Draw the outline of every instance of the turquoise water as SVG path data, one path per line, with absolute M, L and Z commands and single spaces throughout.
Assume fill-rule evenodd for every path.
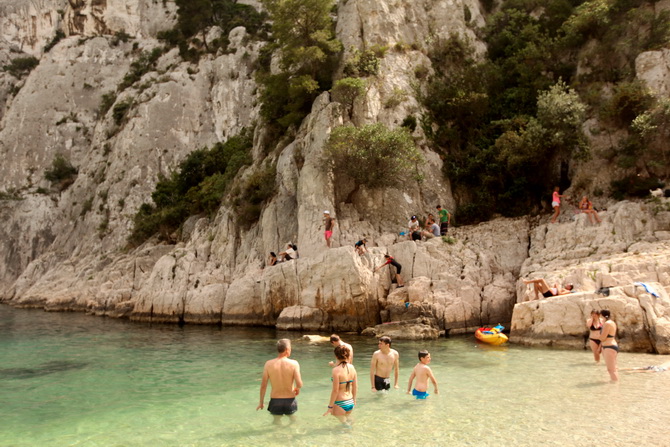
M 477 345 L 472 337 L 458 337 L 429 342 L 398 342 L 393 345 L 401 354 L 401 389 L 381 397 L 369 392 L 369 360 L 376 347 L 376 340 L 351 335 L 342 338 L 353 344 L 360 383 L 358 405 L 354 412 L 355 422 L 352 430 L 342 430 L 333 417 L 322 417 L 330 396 L 330 346 L 298 340 L 300 333 L 260 329 L 203 327 L 151 326 L 77 314 L 49 313 L 0 307 L 0 446 L 275 446 L 370 445 L 537 446 L 551 445 L 590 446 L 602 443 L 612 446 L 668 446 L 670 413 L 670 373 L 622 374 L 621 384 L 610 384 L 604 365 L 594 365 L 590 352 L 522 348 L 513 346 L 500 348 Z M 294 340 L 292 357 L 300 362 L 305 385 L 299 399 L 298 422 L 292 426 L 275 428 L 267 411 L 256 411 L 263 363 L 275 356 L 274 342 L 283 336 Z M 430 349 L 433 360 L 431 364 L 440 386 L 440 394 L 419 402 L 404 394 L 418 349 Z M 666 362 L 669 357 L 621 353 L 620 366 L 638 366 Z

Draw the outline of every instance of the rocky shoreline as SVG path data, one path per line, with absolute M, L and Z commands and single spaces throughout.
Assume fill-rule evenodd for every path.
M 135 254 L 123 256 L 100 271 L 105 281 L 85 289 L 66 284 L 63 276 L 52 282 L 40 282 L 46 289 L 30 288 L 22 294 L 1 301 L 17 307 L 43 308 L 49 311 L 82 311 L 95 315 L 163 323 L 212 324 L 278 327 L 283 330 L 357 332 L 367 334 L 391 333 L 395 338 L 435 338 L 442 334 L 472 333 L 480 326 L 501 323 L 510 328 L 511 343 L 584 349 L 587 333 L 584 323 L 591 309 L 609 308 L 620 326 L 620 345 L 624 351 L 670 353 L 670 300 L 666 289 L 670 284 L 670 211 L 655 212 L 651 205 L 639 202 L 619 202 L 603 214 L 604 222 L 597 226 L 589 224 L 586 215 L 564 216 L 559 223 L 531 225 L 530 219 L 498 219 L 475 226 L 451 229 L 449 243 L 439 238 L 419 243 L 389 234 L 370 240 L 370 246 L 389 240 L 396 241 L 387 246 L 372 247 L 366 256 L 356 255 L 352 245 L 333 248 L 270 267 L 254 266 L 229 284 L 216 281 L 215 272 L 207 272 L 211 282 L 194 284 L 192 275 L 212 262 L 200 255 L 211 251 L 197 235 L 186 245 L 148 247 Z M 544 277 L 549 284 L 573 282 L 577 293 L 535 301 L 533 292 L 519 280 L 524 277 Z M 388 252 L 403 265 L 404 288 L 396 288 L 387 272 L 372 273 L 373 266 L 382 264 L 383 254 Z M 647 283 L 660 296 L 654 297 L 635 282 Z M 143 271 L 139 288 L 135 290 L 129 278 L 138 279 L 137 271 Z M 609 287 L 609 297 L 595 294 L 600 287 Z

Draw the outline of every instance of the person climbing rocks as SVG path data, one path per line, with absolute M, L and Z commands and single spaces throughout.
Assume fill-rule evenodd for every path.
M 404 283 L 400 275 L 402 267 L 397 261 L 395 261 L 393 257 L 387 254 L 383 256 L 386 260 L 386 262 L 375 269 L 374 272 L 376 272 L 383 267 L 390 264 L 396 268 L 396 276 L 395 274 L 397 285 L 398 283 L 398 288 L 404 287 Z

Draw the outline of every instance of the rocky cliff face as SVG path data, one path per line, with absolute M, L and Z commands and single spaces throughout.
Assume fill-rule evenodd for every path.
M 6 98 L 0 126 L 0 179 L 9 199 L 0 201 L 0 300 L 18 306 L 43 307 L 49 310 L 74 310 L 145 321 L 263 325 L 309 330 L 359 330 L 387 321 L 427 318 L 438 328 L 455 333 L 468 332 L 483 324 L 508 323 L 519 307 L 529 310 L 524 318 L 513 317 L 520 341 L 552 338 L 557 331 L 517 322 L 535 318 L 541 307 L 537 302 L 523 304 L 526 293 L 518 284 L 519 275 L 574 276 L 589 290 L 614 275 L 604 267 L 639 248 L 664 256 L 663 236 L 669 229 L 666 214 L 638 211 L 638 203 L 612 206 L 600 228 L 586 228 L 581 219 L 549 227 L 528 219 L 500 219 L 481 225 L 450 230 L 450 241 L 410 242 L 399 236 L 410 214 L 434 212 L 435 204 L 453 205 L 450 185 L 442 178 L 442 160 L 426 147 L 420 129 L 414 134 L 427 162 L 422 168 L 423 181 L 404 184 L 403 189 L 360 190 L 345 204 L 331 174 L 322 168 L 323 147 L 332 129 L 350 119 L 326 92 L 319 97 L 294 138 L 265 155 L 258 142 L 253 149 L 254 164 L 239 174 L 242 180 L 262 163 L 276 163 L 278 192 L 249 230 L 236 226 L 233 209 L 224 205 L 212 218 L 192 217 L 184 226 L 181 239 L 175 246 L 150 242 L 130 252 L 125 247 L 134 214 L 149 197 L 159 176 L 168 174 L 188 153 L 223 140 L 258 122 L 259 105 L 252 67 L 261 45 L 249 39 L 241 26 L 230 33 L 231 52 L 203 58 L 196 66 L 183 62 L 175 50 L 161 56 L 155 67 L 117 95 L 114 104 L 130 104 L 123 118 L 101 107 L 101 96 L 115 90 L 139 56 L 157 47 L 156 32 L 174 25 L 174 4 L 149 0 L 75 0 L 46 2 L 8 2 L 3 6 L 1 58 L 14 59 L 11 47 L 39 57 L 39 65 L 22 81 L 3 73 L 0 88 Z M 395 107 L 387 107 L 388 99 L 400 91 L 411 92 L 415 67 L 431 64 L 422 50 L 432 39 L 445 38 L 454 32 L 469 36 L 482 50 L 464 16 L 464 3 L 470 12 L 470 24 L 484 21 L 477 1 L 455 2 L 349 0 L 338 5 L 338 36 L 346 49 L 401 44 L 417 49 L 388 52 L 364 99 L 356 103 L 351 119 L 356 124 L 382 122 L 392 127 L 420 108 L 410 93 Z M 58 153 L 79 169 L 72 185 L 58 192 L 42 176 Z M 297 243 L 301 258 L 276 266 L 263 268 L 266 255 L 290 242 Z M 373 275 L 387 251 L 402 264 L 406 287 L 398 290 L 390 281 L 388 267 Z M 325 250 L 320 215 L 328 208 L 338 220 L 333 249 Z M 626 290 L 633 281 L 652 281 L 662 290 L 668 279 L 646 277 L 641 268 L 618 276 L 616 285 Z M 363 258 L 353 252 L 353 242 L 367 235 L 372 252 Z M 633 338 L 652 327 L 662 335 L 666 323 L 648 318 Z M 661 335 L 629 346 L 635 349 L 659 349 Z M 654 79 L 661 63 L 640 62 L 640 70 Z M 648 306 L 631 294 L 639 309 L 648 308 L 662 316 L 666 305 Z M 42 55 L 59 27 L 67 36 Z M 585 263 L 595 263 L 600 274 L 591 284 Z M 112 36 L 122 31 L 133 37 L 126 42 Z M 256 128 L 257 141 L 264 130 Z
M 585 325 L 592 309 L 609 309 L 619 325 L 619 335 L 622 349 L 670 353 L 669 297 L 666 291 L 670 283 L 669 245 L 670 237 L 670 215 L 665 199 L 646 204 L 621 202 L 601 214 L 605 219 L 600 226 L 589 225 L 586 214 L 576 215 L 574 221 L 552 225 L 540 225 L 534 231 L 529 255 L 521 270 L 523 276 L 544 277 L 549 285 L 573 283 L 577 292 L 573 294 L 536 301 L 532 290 L 521 281 L 516 284 L 519 301 L 514 308 L 512 323 L 512 341 L 527 344 L 553 345 L 575 347 L 583 347 L 587 343 Z M 644 283 L 659 296 L 654 296 L 638 283 Z M 610 289 L 607 296 L 595 292 L 602 288 Z

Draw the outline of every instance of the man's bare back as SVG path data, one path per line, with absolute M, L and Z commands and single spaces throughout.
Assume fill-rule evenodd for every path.
M 299 388 L 294 388 L 293 384 L 296 378 L 296 373 L 299 380 L 299 365 L 297 361 L 287 358 L 276 358 L 266 362 L 264 371 L 267 371 L 268 378 L 271 384 L 271 398 L 289 398 L 294 397 L 299 394 Z
M 294 421 L 294 414 L 297 410 L 297 403 L 295 399 L 303 385 L 300 373 L 300 368 L 298 362 L 289 358 L 291 351 L 290 339 L 282 339 L 277 342 L 278 357 L 265 362 L 260 390 L 260 400 L 256 410 L 264 409 L 264 400 L 268 382 L 271 384 L 271 398 L 268 406 L 268 410 L 274 417 L 274 423 L 278 424 L 283 415 L 289 416 Z

